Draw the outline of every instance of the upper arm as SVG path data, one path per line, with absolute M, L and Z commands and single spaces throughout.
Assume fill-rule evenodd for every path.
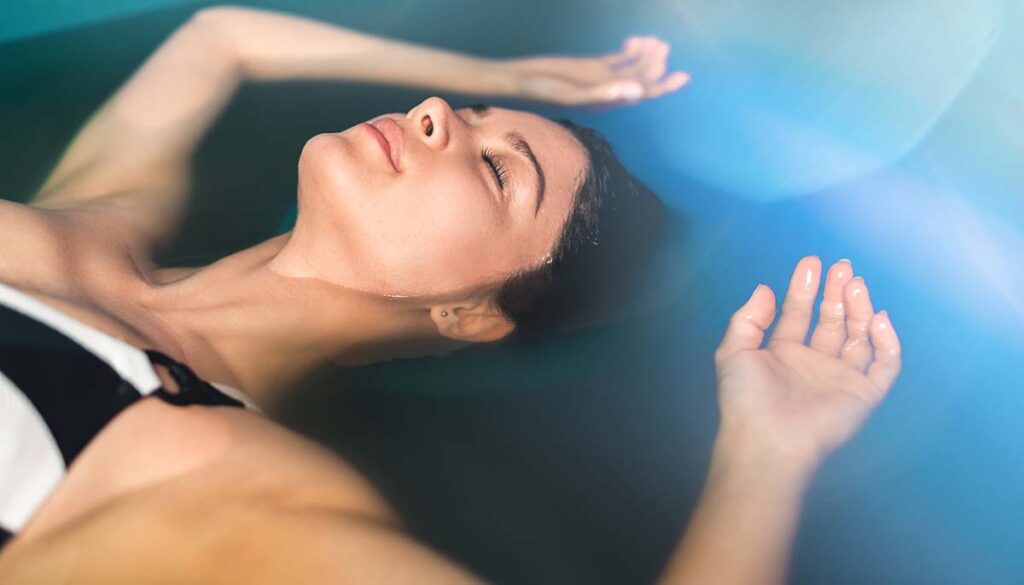
M 66 273 L 71 248 L 67 230 L 61 228 L 59 219 L 52 214 L 12 201 L 0 199 L 0 281 L 13 286 L 36 289 L 44 289 L 58 285 L 61 281 L 58 275 Z
M 127 222 L 141 221 L 143 231 L 165 236 L 174 226 L 184 206 L 189 187 L 190 160 L 199 141 L 225 106 L 241 81 L 242 73 L 238 61 L 217 32 L 216 18 L 202 11 L 175 30 L 145 62 L 85 123 L 30 203 L 36 207 L 71 208 L 99 198 L 113 198 L 123 201 L 116 208 L 126 212 Z
M 76 295 L 86 283 L 109 278 L 112 269 L 119 274 L 141 257 L 132 243 L 138 230 L 119 218 L 125 215 L 115 210 L 119 205 L 113 200 L 98 200 L 85 203 L 74 209 L 41 209 L 13 201 L 0 199 L 0 281 L 12 286 L 46 292 L 60 296 Z

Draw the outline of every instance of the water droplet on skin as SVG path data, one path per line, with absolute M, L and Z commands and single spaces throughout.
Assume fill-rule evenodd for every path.
M 864 291 L 864 283 L 863 278 L 858 276 L 854 278 L 851 282 L 856 282 L 854 281 L 860 280 L 860 282 L 853 285 L 852 292 L 851 290 L 851 295 L 856 296 L 862 294 Z

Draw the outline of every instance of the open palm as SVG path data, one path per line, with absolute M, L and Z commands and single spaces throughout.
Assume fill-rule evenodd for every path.
M 764 335 L 776 316 L 775 295 L 766 285 L 759 285 L 749 299 L 732 317 L 715 357 L 723 427 L 740 428 L 766 443 L 805 458 L 819 459 L 852 436 L 887 393 L 901 370 L 901 346 L 886 312 L 875 313 L 863 278 L 852 276 L 852 267 L 846 259 L 836 263 L 829 269 L 817 324 L 809 344 L 805 343 L 821 278 L 821 260 L 812 255 L 798 261 L 782 306 L 782 314 L 764 350 L 760 348 Z
M 582 57 L 562 56 L 546 56 L 514 59 L 507 62 L 520 77 L 523 97 L 568 105 L 622 105 L 655 98 L 680 88 L 689 80 L 689 75 L 679 70 L 666 76 L 669 45 L 656 37 L 627 37 L 619 51 L 606 55 Z

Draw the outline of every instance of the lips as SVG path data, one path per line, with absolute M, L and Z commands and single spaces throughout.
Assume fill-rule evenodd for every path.
M 399 166 L 403 144 L 403 132 L 400 125 L 390 118 L 381 118 L 368 123 L 364 123 L 370 133 L 382 147 L 384 153 L 388 158 L 393 168 L 397 173 Z

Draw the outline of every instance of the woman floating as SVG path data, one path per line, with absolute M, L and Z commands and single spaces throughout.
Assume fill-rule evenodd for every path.
M 455 110 L 439 97 L 306 142 L 298 162 L 298 213 L 295 229 L 200 268 L 157 268 L 153 253 L 172 239 L 187 204 L 191 158 L 200 139 L 243 81 L 311 78 L 364 81 L 569 104 L 627 104 L 660 96 L 687 83 L 686 73 L 666 73 L 667 45 L 655 38 L 630 38 L 616 54 L 594 57 L 540 57 L 493 61 L 387 40 L 296 17 L 248 8 L 218 7 L 202 10 L 181 27 L 86 124 L 28 206 L 0 200 L 0 401 L 0 523 L 7 541 L 0 553 L 0 582 L 473 582 L 479 578 L 413 540 L 381 497 L 350 465 L 260 414 L 306 372 L 322 363 L 360 364 L 407 356 L 443 354 L 467 345 L 584 323 L 614 307 L 616 271 L 594 269 L 634 264 L 648 252 L 663 211 L 656 198 L 620 165 L 605 142 L 593 131 L 521 111 L 479 105 Z M 818 258 L 799 261 L 772 338 L 759 349 L 776 312 L 773 292 L 761 285 L 732 319 L 716 356 L 723 420 L 704 497 L 664 576 L 665 582 L 740 583 L 781 580 L 803 488 L 824 456 L 852 435 L 889 389 L 900 369 L 899 342 L 885 313 L 874 313 L 865 285 L 845 260 L 829 269 L 819 322 L 809 345 L 804 344 L 823 268 Z

